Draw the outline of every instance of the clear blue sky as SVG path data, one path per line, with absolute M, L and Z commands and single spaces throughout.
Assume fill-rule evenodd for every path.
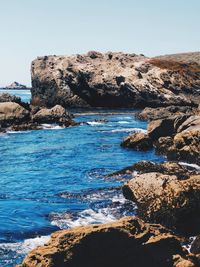
M 200 0 L 0 0 L 0 86 L 8 84 L 15 80 L 22 83 L 30 84 L 30 64 L 32 60 L 38 56 L 53 54 L 65 54 L 84 53 L 90 50 L 105 51 L 121 51 L 139 53 L 143 53 L 148 56 L 179 52 L 200 51 Z

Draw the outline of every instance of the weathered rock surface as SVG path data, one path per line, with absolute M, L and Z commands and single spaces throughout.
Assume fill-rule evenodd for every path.
M 1 127 L 7 127 L 13 124 L 13 121 L 15 124 L 19 124 L 27 121 L 31 118 L 30 117 L 29 111 L 24 108 L 18 104 L 14 102 L 2 102 L 4 103 L 0 103 L 0 123 Z
M 176 175 L 180 180 L 187 179 L 192 175 L 195 175 L 200 174 L 200 169 L 199 171 L 194 168 L 195 167 L 189 166 L 185 166 L 180 164 L 176 162 L 171 162 L 155 163 L 151 161 L 145 160 L 136 163 L 123 169 L 110 174 L 105 177 L 111 177 L 120 175 L 121 176 L 126 175 L 124 176 L 130 175 L 134 177 L 136 173 L 139 174 L 154 172 L 158 172 L 162 174 L 169 175 Z
M 148 106 L 153 107 L 174 105 L 189 106 L 195 101 L 198 102 L 200 94 L 200 72 L 198 68 L 190 64 L 174 63 L 167 62 L 160 59 L 153 59 L 147 58 L 141 55 L 118 53 L 113 53 L 109 52 L 104 54 L 92 51 L 85 55 L 61 56 L 48 56 L 40 57 L 33 61 L 31 69 L 32 73 L 32 104 L 51 107 L 57 104 L 67 107 L 69 106 L 90 107 L 143 107 Z M 190 98 L 195 95 L 192 102 Z
M 85 266 L 90 267 L 113 267 L 127 267 L 131 266 L 140 267 L 176 267 L 185 266 L 190 267 L 199 266 L 197 259 L 193 256 L 188 255 L 186 251 L 182 248 L 177 238 L 164 228 L 158 225 L 145 224 L 141 220 L 129 217 L 127 217 L 109 224 L 101 225 L 93 225 L 55 232 L 47 245 L 37 248 L 28 254 L 21 266 L 26 267 L 81 267 Z
M 165 154 L 170 160 L 174 160 L 174 159 L 187 161 L 187 162 L 200 164 L 200 116 L 191 116 L 185 120 L 183 120 L 182 125 L 180 122 L 178 123 L 176 128 L 177 128 L 176 132 L 174 136 L 161 137 L 156 144 L 156 150 L 161 154 Z
M 123 192 L 126 198 L 135 202 L 138 206 L 138 214 L 145 220 L 152 222 L 160 223 L 167 226 L 189 235 L 191 234 L 200 232 L 200 175 L 192 175 L 188 178 L 181 179 L 174 175 L 167 175 L 156 172 L 150 172 L 152 173 L 139 174 L 124 185 Z
M 148 135 L 142 132 L 137 132 L 133 134 L 124 139 L 122 143 L 121 142 L 121 146 L 138 150 L 144 150 L 142 151 L 148 150 L 153 148 L 153 143 L 151 139 Z
M 170 117 L 178 116 L 179 115 L 192 114 L 195 112 L 195 108 L 190 106 L 169 106 L 169 107 L 151 108 L 147 107 L 142 111 L 136 114 L 136 117 L 141 120 L 145 120 L 149 121 L 161 119 L 166 119 Z
M 72 120 L 72 115 L 68 112 L 61 106 L 57 105 L 50 109 L 37 107 L 36 106 L 32 106 L 26 103 L 23 103 L 19 97 L 9 95 L 4 93 L 0 95 L 0 131 L 4 131 L 8 128 L 16 131 L 41 129 L 43 123 L 53 124 L 54 123 L 64 127 L 67 127 L 71 125 L 77 125 L 77 123 Z
M 67 123 L 67 124 L 71 122 L 72 121 L 72 117 L 70 113 L 66 112 L 65 108 L 59 105 L 57 105 L 50 109 L 44 108 L 43 108 L 34 114 L 33 114 L 32 118 L 33 122 L 42 123 L 56 123 L 63 124 L 63 125 Z

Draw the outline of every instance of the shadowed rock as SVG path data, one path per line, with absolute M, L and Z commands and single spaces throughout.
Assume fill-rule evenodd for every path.
M 180 179 L 175 175 L 167 175 L 156 172 L 147 173 L 138 175 L 123 186 L 123 190 L 124 196 L 128 199 L 134 201 L 138 206 L 138 212 L 141 217 L 147 221 L 159 223 L 175 229 L 186 234 L 199 233 L 200 231 L 200 182 L 200 175 L 191 176 L 187 179 Z
M 47 245 L 37 248 L 28 254 L 21 266 L 26 267 L 85 267 L 109 267 L 113 266 L 118 267 L 127 267 L 131 266 L 140 267 L 168 267 L 189 266 L 194 267 L 197 262 L 197 258 L 188 255 L 181 246 L 177 238 L 164 228 L 158 225 L 154 225 L 146 224 L 138 219 L 128 217 L 112 223 L 103 225 L 93 225 L 55 232 Z M 179 265 L 186 262 L 191 265 Z
M 142 55 L 109 52 L 104 54 L 95 51 L 91 51 L 87 54 L 83 55 L 61 56 L 49 56 L 39 57 L 32 62 L 31 70 L 32 76 L 32 104 L 51 107 L 57 104 L 67 107 L 127 107 L 144 107 L 148 106 L 153 107 L 175 105 L 188 106 L 193 105 L 194 101 L 198 102 L 199 95 L 197 89 L 200 88 L 200 72 L 195 71 L 189 64 L 182 65 L 178 63 L 179 68 L 174 68 L 174 63 L 163 64 L 159 64 L 158 60 L 152 60 Z M 196 95 L 193 101 L 189 100 L 195 91 Z

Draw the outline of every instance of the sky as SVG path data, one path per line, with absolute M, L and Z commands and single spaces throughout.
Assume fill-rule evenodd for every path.
M 200 51 L 200 18 L 199 14 L 200 10 L 200 0 L 0 0 L 0 86 L 4 86 L 16 81 L 27 85 L 31 85 L 31 78 L 30 71 L 31 61 L 38 56 L 51 55 L 68 55 L 77 53 L 81 54 L 93 50 L 102 52 L 111 51 L 118 51 L 142 54 L 149 56 L 182 52 Z

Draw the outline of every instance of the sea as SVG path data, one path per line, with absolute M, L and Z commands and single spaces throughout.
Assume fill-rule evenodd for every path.
M 37 246 L 48 242 L 52 232 L 61 229 L 66 229 L 82 225 L 111 222 L 124 216 L 137 214 L 137 208 L 134 203 L 126 200 L 123 196 L 121 187 L 130 177 L 107 177 L 107 175 L 142 160 L 151 160 L 155 162 L 163 161 L 162 157 L 155 154 L 154 150 L 146 152 L 141 152 L 123 148 L 119 144 L 128 135 L 136 131 L 146 131 L 147 123 L 136 119 L 135 114 L 138 110 L 129 110 L 121 109 L 117 110 L 93 109 L 89 110 L 71 110 L 74 114 L 74 120 L 82 124 L 67 128 L 62 128 L 57 125 L 44 124 L 42 130 L 38 130 L 17 132 L 9 131 L 0 135 L 0 267 L 11 267 L 21 262 L 28 252 Z M 7 92 L 21 97 L 23 101 L 29 102 L 31 95 L 29 90 L 8 90 Z M 6 92 L 2 88 L 0 92 Z

